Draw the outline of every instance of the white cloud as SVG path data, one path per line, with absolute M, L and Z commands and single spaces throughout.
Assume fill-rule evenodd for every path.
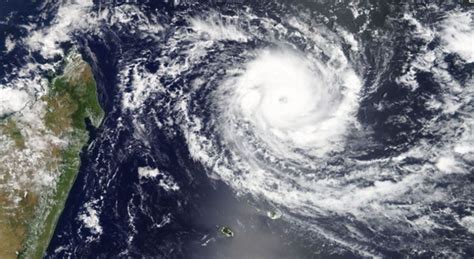
M 171 176 L 159 171 L 160 170 L 156 168 L 146 167 L 140 167 L 142 168 L 138 168 L 138 173 L 140 178 L 155 178 L 159 176 L 161 177 L 159 181 L 158 185 L 166 191 L 177 191 L 180 189 L 178 185 Z
M 470 232 L 474 234 L 474 216 L 468 216 L 464 217 L 459 221 L 461 225 L 467 229 Z
M 7 36 L 9 37 L 6 37 L 5 42 L 6 53 L 9 53 L 10 52 L 15 48 L 16 44 L 16 43 L 11 36 Z
M 100 234 L 104 231 L 100 223 L 97 211 L 89 205 L 86 208 L 86 212 L 80 215 L 79 218 L 84 224 L 86 228 L 90 229 L 92 233 L 96 234 Z
M 441 171 L 445 173 L 452 173 L 461 172 L 462 170 L 459 166 L 459 164 L 454 157 L 440 157 L 437 162 L 436 165 L 437 168 Z
M 205 20 L 197 18 L 193 18 L 190 20 L 191 26 L 193 30 L 199 33 L 203 36 L 211 40 L 232 40 L 237 41 L 246 42 L 248 38 L 246 34 L 233 23 L 231 19 L 226 20 L 219 16 L 215 14 L 209 16 L 209 19 Z
M 44 29 L 32 32 L 32 33 L 26 40 L 26 44 L 34 50 L 40 51 L 44 57 L 49 58 L 63 54 L 63 51 L 59 48 L 59 44 L 70 40 L 70 33 L 74 30 L 82 28 L 86 28 L 98 21 L 90 15 L 89 11 L 93 4 L 92 0 L 78 0 L 74 2 L 60 6 L 55 18 L 52 22 L 52 25 Z
M 159 170 L 157 168 L 145 167 L 140 167 L 142 168 L 138 168 L 138 173 L 140 178 L 152 178 L 156 177 L 161 174 Z
M 474 38 L 474 25 L 473 12 L 463 12 L 459 13 L 453 13 L 448 16 L 442 25 L 443 29 L 440 34 L 441 38 L 446 44 L 446 50 L 449 52 L 454 52 L 460 55 L 462 58 L 468 62 L 474 62 L 474 50 L 473 46 Z
M 17 112 L 24 108 L 28 101 L 29 101 L 30 97 L 25 91 L 18 90 L 10 88 L 0 88 L 0 116 L 2 116 L 9 113 Z

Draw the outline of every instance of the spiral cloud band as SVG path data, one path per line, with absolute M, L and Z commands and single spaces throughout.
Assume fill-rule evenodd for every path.
M 473 33 L 457 23 L 470 18 L 469 13 L 454 14 L 432 28 L 426 27 L 409 13 L 388 21 L 393 28 L 411 28 L 398 32 L 381 29 L 368 20 L 351 30 L 317 11 L 303 11 L 291 5 L 275 3 L 271 10 L 246 7 L 239 10 L 186 10 L 174 13 L 173 18 L 146 16 L 139 9 L 125 5 L 102 16 L 113 15 L 108 20 L 121 21 L 112 33 L 128 39 L 130 33 L 144 45 L 124 51 L 118 61 L 118 85 L 124 117 L 130 116 L 135 139 L 151 147 L 150 132 L 158 131 L 172 143 L 186 150 L 186 156 L 202 166 L 205 176 L 223 182 L 242 199 L 261 211 L 276 215 L 296 229 L 300 229 L 363 255 L 377 256 L 389 251 L 423 251 L 430 248 L 438 255 L 459 255 L 438 229 L 459 228 L 469 232 L 469 203 L 472 191 L 466 183 L 472 141 L 472 120 L 469 111 L 472 93 L 472 79 L 463 84 L 450 74 L 447 53 L 459 52 L 458 66 L 471 58 L 461 41 L 446 43 L 443 38 L 462 39 Z M 367 17 L 364 12 L 354 7 L 353 15 Z M 405 56 L 394 58 L 394 52 L 402 50 Z M 409 48 L 404 45 L 407 40 L 416 41 Z M 452 197 L 456 197 L 456 208 L 451 208 Z M 464 240 L 460 245 L 466 249 L 468 242 Z M 406 31 L 411 31 L 410 39 L 406 39 Z M 458 37 L 451 37 L 456 27 Z M 422 77 L 431 86 L 423 85 Z M 453 112 L 459 115 L 447 119 Z M 400 243 L 403 238 L 411 241 Z
M 15 11 L 8 18 L 20 35 L 5 33 L 4 56 L 4 79 L 0 81 L 0 120 L 10 116 L 19 116 L 18 125 L 44 125 L 39 120 L 47 117 L 48 78 L 60 71 L 67 48 L 78 49 L 93 71 L 106 115 L 98 130 L 90 128 L 91 141 L 81 156 L 81 172 L 57 227 L 48 258 L 91 257 L 95 253 L 110 257 L 210 257 L 233 258 L 249 257 L 274 258 L 287 248 L 294 251 L 280 257 L 307 258 L 298 252 L 320 257 L 357 255 L 372 257 L 472 258 L 474 234 L 473 170 L 474 160 L 474 48 L 474 12 L 471 6 L 429 2 L 418 5 L 388 1 L 246 1 L 236 5 L 222 1 L 124 1 L 101 5 L 100 1 L 76 0 L 72 1 L 39 1 L 40 15 L 29 15 L 17 21 Z M 16 131 L 3 139 L 6 146 L 17 146 L 29 164 L 42 163 L 44 141 L 24 127 L 21 132 L 42 155 L 32 156 L 24 149 Z M 12 178 L 14 182 L 50 187 L 57 185 L 47 169 L 33 177 Z M 22 199 L 14 184 L 4 184 Z M 66 142 L 52 139 L 52 143 L 62 146 Z M 11 155 L 2 160 L 10 165 Z
M 357 106 L 357 93 L 361 86 L 360 80 L 353 71 L 345 67 L 336 68 L 317 62 L 313 64 L 296 54 L 265 50 L 258 58 L 247 65 L 243 74 L 234 81 L 235 85 L 229 86 L 234 88 L 226 107 L 231 107 L 230 112 L 238 113 L 234 119 L 250 123 L 254 133 L 275 151 L 286 151 L 291 152 L 297 149 L 303 149 L 315 153 L 321 153 L 331 148 L 329 142 L 335 141 L 343 135 L 346 127 Z

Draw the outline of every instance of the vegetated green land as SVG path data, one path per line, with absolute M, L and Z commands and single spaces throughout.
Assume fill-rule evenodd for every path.
M 43 98 L 47 105 L 47 109 L 44 119 L 45 126 L 57 136 L 68 141 L 68 145 L 64 147 L 53 147 L 51 159 L 59 162 L 51 164 L 51 170 L 59 170 L 59 176 L 56 187 L 52 192 L 42 196 L 36 209 L 35 218 L 29 227 L 27 237 L 22 250 L 19 254 L 18 258 L 43 258 L 45 252 L 54 232 L 56 224 L 63 209 L 70 190 L 76 178 L 80 165 L 80 152 L 87 143 L 89 138 L 85 121 L 88 117 L 95 127 L 99 126 L 104 116 L 104 112 L 101 107 L 98 100 L 96 83 L 90 66 L 84 62 L 79 54 L 71 53 L 66 60 L 65 74 L 56 77 L 51 81 L 49 94 Z

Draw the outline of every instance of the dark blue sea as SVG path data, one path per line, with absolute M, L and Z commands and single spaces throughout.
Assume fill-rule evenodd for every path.
M 95 128 L 88 123 L 90 138 L 81 155 L 81 166 L 44 258 L 362 258 L 376 256 L 384 258 L 469 258 L 474 256 L 474 234 L 458 223 L 473 213 L 473 156 L 460 155 L 458 168 L 465 170 L 462 174 L 433 175 L 402 191 L 402 196 L 389 196 L 390 183 L 404 185 L 403 178 L 413 173 L 434 174 L 435 169 L 424 170 L 424 165 L 435 167 L 435 155 L 421 155 L 396 160 L 414 148 L 428 154 L 444 143 L 456 143 L 470 122 L 467 115 L 472 115 L 472 101 L 461 103 L 470 95 L 474 63 L 465 60 L 461 54 L 442 52 L 443 40 L 440 35 L 428 40 L 415 33 L 419 29 L 404 13 L 433 29 L 453 12 L 473 13 L 469 6 L 460 4 L 400 3 L 392 1 L 353 1 L 361 14 L 351 11 L 348 1 L 305 1 L 192 2 L 152 1 L 130 3 L 95 1 L 89 12 L 99 14 L 107 10 L 102 22 L 93 24 L 94 29 L 80 27 L 70 32 L 71 40 L 60 44 L 64 51 L 76 46 L 93 69 L 98 88 L 99 100 L 106 114 L 100 127 Z M 273 150 L 269 141 L 269 155 L 256 149 L 232 161 L 238 150 L 219 135 L 220 129 L 235 122 L 231 119 L 220 124 L 217 113 L 233 114 L 232 107 L 218 111 L 214 98 L 227 76 L 226 72 L 251 59 L 251 50 L 289 46 L 306 54 L 315 50 L 307 45 L 313 38 L 294 23 L 285 23 L 285 18 L 310 13 L 307 19 L 327 28 L 318 36 L 329 39 L 326 44 L 336 44 L 362 81 L 358 105 L 353 115 L 359 126 L 349 130 L 344 144 L 339 145 L 323 159 L 303 148 L 295 148 L 291 154 L 304 155 L 304 160 L 287 160 L 281 167 L 290 170 L 284 174 L 268 164 L 267 156 L 286 152 L 284 148 Z M 357 190 L 386 184 L 374 196 L 390 197 L 381 201 L 371 197 L 366 205 L 352 209 L 351 202 L 344 203 L 347 209 L 322 205 L 321 195 L 296 206 L 279 204 L 257 187 L 251 187 L 239 162 L 252 161 L 257 156 L 255 164 L 274 173 L 276 181 L 286 181 L 304 196 L 306 192 L 321 192 L 302 183 L 295 172 L 308 172 L 316 168 L 317 178 L 305 178 L 308 182 L 332 179 L 337 192 L 351 186 Z M 45 64 L 62 58 L 46 58 L 20 41 L 32 31 L 26 24 L 35 24 L 39 29 L 55 23 L 54 16 L 62 4 L 53 2 L 0 0 L 0 51 L 7 48 L 2 45 L 8 36 L 19 41 L 13 50 L 0 56 L 0 83 L 11 81 L 15 68 L 30 62 Z M 225 17 L 223 24 L 243 16 L 238 23 L 249 39 L 242 41 L 219 31 L 220 22 L 211 23 L 215 28 L 200 36 L 193 36 L 188 17 L 206 17 Z M 452 95 L 462 108 L 452 113 L 443 113 L 426 104 L 447 95 L 449 89 L 436 73 L 440 67 L 461 87 Z M 200 159 L 191 145 L 191 133 L 210 139 L 203 147 L 211 146 L 210 160 Z M 202 38 L 211 37 L 220 37 L 214 45 L 204 47 L 205 53 L 197 57 L 184 55 L 192 52 Z M 441 56 L 427 70 L 415 62 L 417 57 L 430 51 Z M 417 88 L 404 87 L 398 78 L 407 72 L 408 65 L 416 67 L 412 81 L 417 83 Z M 411 223 L 427 215 L 439 226 L 424 232 Z M 358 50 L 353 46 L 330 33 L 343 31 L 356 36 Z M 337 62 L 324 46 L 315 56 L 331 65 Z M 234 178 L 209 173 L 221 164 L 234 171 Z M 140 176 L 139 171 L 144 168 L 158 169 L 165 174 L 147 178 Z M 139 33 L 146 16 L 146 24 L 159 24 L 161 29 L 156 32 Z M 194 120 L 194 115 L 205 126 L 192 132 L 185 122 Z M 128 93 L 140 107 L 132 109 L 123 104 Z M 180 188 L 177 192 L 162 187 L 170 178 Z M 140 81 L 136 75 L 159 75 L 155 81 Z M 229 226 L 235 234 L 231 239 L 220 232 L 223 226 Z M 283 218 L 272 219 L 267 212 L 273 209 L 283 212 Z M 375 171 L 381 174 L 368 174 L 361 179 L 352 172 L 353 167 L 364 173 Z M 93 212 L 98 220 L 96 228 L 85 223 L 85 218 L 94 218 Z M 283 193 L 283 185 L 276 185 L 262 189 Z M 354 204 L 368 195 L 358 191 L 353 197 Z M 136 92 L 139 84 L 145 84 L 143 98 Z M 439 192 L 451 197 L 428 200 Z M 126 21 L 118 20 L 118 11 L 128 14 Z M 188 115 L 179 109 L 184 99 L 187 104 Z M 301 161 L 316 161 L 313 167 L 303 166 Z M 204 81 L 202 88 L 193 87 L 198 78 Z M 282 24 L 288 31 L 277 29 L 276 24 Z M 262 187 L 267 180 L 255 179 Z M 178 64 L 182 70 L 172 74 Z M 146 91 L 158 87 L 166 90 Z M 210 167 L 207 160 L 216 164 Z M 201 28 L 196 21 L 194 28 Z

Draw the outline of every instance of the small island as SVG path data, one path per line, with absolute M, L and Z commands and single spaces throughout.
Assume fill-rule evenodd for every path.
M 220 233 L 227 237 L 232 237 L 234 236 L 234 232 L 232 231 L 230 227 L 226 226 L 224 226 L 220 228 Z

